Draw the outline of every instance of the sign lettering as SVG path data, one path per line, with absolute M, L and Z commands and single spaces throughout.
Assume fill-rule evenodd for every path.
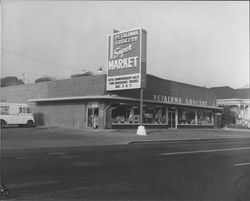
M 202 100 L 198 100 L 189 98 L 185 98 L 185 100 L 184 100 L 180 97 L 167 96 L 163 95 L 156 95 L 156 93 L 153 97 L 153 100 L 158 102 L 169 103 L 178 103 L 182 104 L 195 105 L 206 106 L 208 105 L 207 101 Z
M 106 89 L 109 91 L 115 90 L 128 89 L 145 88 L 146 84 L 146 31 L 141 29 L 137 29 L 133 30 L 113 33 L 108 36 L 108 52 L 107 75 L 107 84 Z M 142 62 L 144 66 L 142 67 Z

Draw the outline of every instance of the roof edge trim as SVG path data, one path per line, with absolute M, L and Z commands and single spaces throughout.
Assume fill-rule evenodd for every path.
M 124 97 L 113 95 L 96 95 L 92 96 L 84 96 L 66 97 L 48 98 L 34 99 L 30 99 L 27 101 L 32 102 L 45 102 L 62 101 L 79 100 L 83 100 L 100 99 L 113 99 L 117 100 L 136 101 L 136 102 L 140 101 L 140 99 L 134 98 Z M 222 109 L 222 108 L 214 106 L 205 106 L 195 105 L 191 105 L 180 103 L 168 103 L 170 102 L 165 103 L 160 101 L 157 101 L 145 99 L 142 101 L 149 103 L 153 103 L 169 105 L 175 106 L 190 107 L 202 108 L 213 109 Z

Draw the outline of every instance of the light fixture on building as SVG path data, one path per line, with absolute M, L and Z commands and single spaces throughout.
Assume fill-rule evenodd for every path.
M 98 70 L 98 73 L 103 73 L 103 68 L 101 66 Z

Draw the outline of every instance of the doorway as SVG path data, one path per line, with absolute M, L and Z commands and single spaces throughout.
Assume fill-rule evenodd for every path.
M 99 109 L 98 107 L 94 107 L 92 108 L 88 108 L 87 113 L 87 127 L 90 128 L 98 128 L 98 121 L 99 113 Z
M 175 112 L 176 111 L 169 111 L 168 114 L 168 127 L 171 128 L 176 128 Z

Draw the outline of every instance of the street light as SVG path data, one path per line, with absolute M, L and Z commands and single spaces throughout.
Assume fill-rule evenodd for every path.
M 98 70 L 98 73 L 103 73 L 103 68 L 101 66 Z

